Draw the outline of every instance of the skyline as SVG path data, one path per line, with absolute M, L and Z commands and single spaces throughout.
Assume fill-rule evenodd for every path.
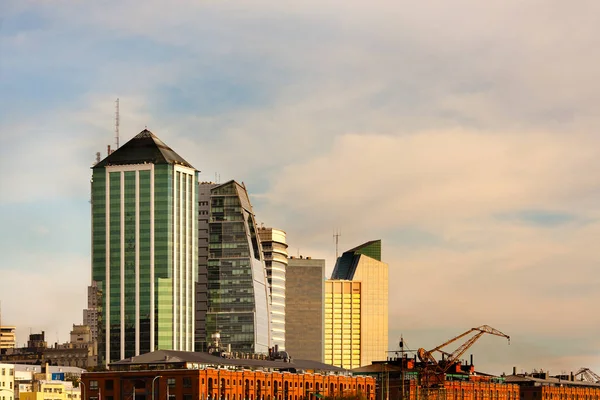
M 163 2 L 106 1 L 101 4 L 9 0 L 4 4 L 0 38 L 0 127 L 5 145 L 0 148 L 0 198 L 2 324 L 18 325 L 19 344 L 25 341 L 29 330 L 46 331 L 48 342 L 65 341 L 72 324 L 81 322 L 91 275 L 89 181 L 96 151 L 106 157 L 106 145 L 114 146 L 114 100 L 120 98 L 122 144 L 147 127 L 200 171 L 200 180 L 245 181 L 259 223 L 285 230 L 288 236 L 289 254 L 326 258 L 328 274 L 335 264 L 334 231 L 341 230 L 340 253 L 368 240 L 382 239 L 382 260 L 390 265 L 390 350 L 396 349 L 401 333 L 409 348 L 431 348 L 473 327 L 488 324 L 512 336 L 511 346 L 498 338 L 484 337 L 471 349 L 478 369 L 495 373 L 541 368 L 556 373 L 587 367 L 600 372 L 600 318 L 592 307 L 600 301 L 600 278 L 594 240 L 600 229 L 600 174 L 597 104 L 600 84 L 596 43 L 600 30 L 595 21 L 600 5 L 590 1 L 572 5 L 557 1 L 508 1 L 404 2 L 305 2 L 288 6 L 267 0 L 252 3 L 182 1 L 175 7 Z

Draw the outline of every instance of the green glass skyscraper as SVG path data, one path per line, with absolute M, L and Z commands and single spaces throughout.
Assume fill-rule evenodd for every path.
M 105 365 L 111 362 L 158 349 L 166 349 L 192 351 L 194 347 L 194 321 L 195 285 L 198 277 L 197 262 L 197 171 L 187 162 L 148 130 L 144 130 L 93 167 L 92 180 L 92 280 L 97 282 L 101 296 L 98 313 L 98 336 L 99 364 Z
M 223 345 L 231 347 L 233 352 L 256 353 L 267 353 L 271 344 L 270 302 L 267 275 L 260 241 L 253 211 L 247 191 L 244 185 L 232 180 L 223 184 L 201 183 L 199 189 L 199 282 L 197 296 L 196 318 L 197 350 L 202 352 L 213 334 L 218 332 Z

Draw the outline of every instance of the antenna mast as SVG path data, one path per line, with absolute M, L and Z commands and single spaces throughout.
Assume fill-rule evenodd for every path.
M 120 148 L 119 147 L 119 126 L 120 122 L 119 107 L 119 98 L 116 99 L 115 116 L 115 133 L 116 145 L 116 149 Z
M 333 235 L 333 236 L 335 240 L 336 256 L 336 261 L 338 258 L 339 254 L 338 249 L 339 251 L 339 238 L 341 235 L 341 231 L 335 231 Z

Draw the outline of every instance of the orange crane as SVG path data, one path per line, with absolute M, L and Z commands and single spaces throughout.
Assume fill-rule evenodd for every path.
M 419 348 L 417 352 L 418 357 L 425 365 L 425 370 L 431 370 L 439 379 L 443 379 L 444 375 L 459 359 L 482 335 L 486 333 L 507 338 L 510 345 L 510 336 L 507 335 L 487 325 L 483 325 L 477 328 L 473 328 L 451 339 L 429 351 L 422 348 Z M 474 332 L 478 332 L 454 351 L 451 354 L 440 349 Z M 444 360 L 442 363 L 438 362 L 434 356 L 435 351 L 441 353 Z M 427 378 L 430 374 L 425 373 Z

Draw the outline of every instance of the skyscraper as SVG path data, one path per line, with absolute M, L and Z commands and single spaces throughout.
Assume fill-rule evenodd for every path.
M 198 277 L 197 294 L 207 293 L 206 297 L 199 295 L 196 305 L 196 349 L 200 351 L 206 348 L 212 334 L 219 331 L 222 344 L 230 346 L 232 351 L 251 353 L 267 353 L 270 346 L 270 333 L 269 292 L 265 265 L 252 207 L 245 187 L 232 180 L 223 184 L 201 183 L 199 189 L 199 208 L 198 219 L 199 238 Z
M 98 289 L 98 285 L 96 281 L 92 281 L 92 284 L 88 288 L 88 307 L 83 310 L 83 324 L 89 326 L 91 335 L 91 340 L 97 342 L 98 336 L 98 314 L 100 294 L 101 294 Z
M 345 252 L 337 260 L 331 279 L 326 282 L 325 301 L 325 362 L 347 368 L 353 368 L 371 364 L 372 361 L 386 359 L 388 346 L 388 265 L 381 261 L 381 240 L 375 240 L 363 244 Z
M 271 309 L 270 313 L 271 321 L 271 345 L 276 346 L 280 352 L 286 350 L 286 327 L 285 323 L 286 307 L 286 270 L 288 262 L 287 253 L 286 233 L 282 230 L 271 228 L 261 227 L 258 231 L 263 251 L 268 282 L 271 304 Z
M 101 296 L 98 312 L 99 365 L 159 349 L 193 350 L 195 287 L 197 275 L 197 171 L 187 162 L 148 130 L 144 130 L 93 167 L 92 184 L 92 280 L 96 282 Z
M 286 350 L 291 357 L 298 359 L 314 360 L 320 362 L 324 362 L 324 303 L 325 281 L 325 260 L 319 259 L 290 257 L 286 271 Z

